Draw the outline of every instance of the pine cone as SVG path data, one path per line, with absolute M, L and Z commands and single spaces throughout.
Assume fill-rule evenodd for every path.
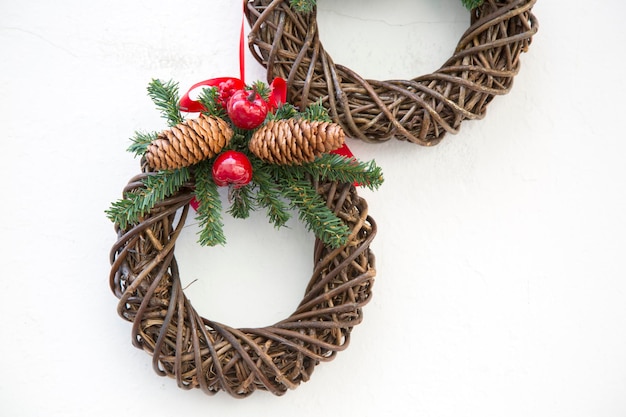
M 343 144 L 345 137 L 344 132 L 340 125 L 328 122 L 310 121 L 299 119 L 285 119 L 287 120 L 270 121 L 254 133 L 249 144 L 249 149 L 259 158 L 270 163 L 288 165 L 300 165 L 307 162 L 312 162 L 315 158 L 338 148 Z
M 150 167 L 156 170 L 174 169 L 192 165 L 218 154 L 234 135 L 233 131 L 225 121 L 219 118 L 202 114 L 196 119 L 188 120 L 160 133 L 157 138 L 149 145 L 145 154 L 146 161 Z

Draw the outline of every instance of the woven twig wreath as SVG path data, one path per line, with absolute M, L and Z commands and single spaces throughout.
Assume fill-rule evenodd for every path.
M 260 328 L 233 328 L 200 316 L 183 292 L 174 250 L 176 241 L 184 227 L 193 193 L 194 181 L 160 203 L 138 224 L 128 230 L 118 230 L 119 238 L 112 248 L 110 284 L 113 292 L 119 299 L 118 314 L 132 322 L 132 344 L 151 354 L 154 370 L 160 375 L 174 377 L 182 389 L 200 388 L 209 395 L 222 390 L 236 397 L 246 397 L 257 389 L 280 395 L 308 380 L 318 363 L 332 360 L 337 352 L 345 349 L 348 345 L 352 328 L 362 321 L 362 307 L 369 301 L 375 273 L 374 256 L 368 248 L 376 233 L 376 223 L 368 215 L 367 202 L 358 195 L 352 184 L 313 180 L 313 185 L 329 206 L 351 229 L 347 244 L 337 249 L 326 246 L 317 239 L 314 248 L 314 269 L 304 296 L 297 309 L 287 318 L 273 325 Z M 123 193 L 140 189 L 150 169 L 145 168 L 143 173 L 131 179 Z
M 435 145 L 442 139 L 446 132 L 457 133 L 462 121 L 466 119 L 479 119 L 485 115 L 486 107 L 495 96 L 508 93 L 520 66 L 520 54 L 526 51 L 539 26 L 531 10 L 537 0 L 487 0 L 471 12 L 471 25 L 460 39 L 453 55 L 436 72 L 409 80 L 394 80 L 384 81 L 366 80 L 345 66 L 335 64 L 321 44 L 315 10 L 309 14 L 297 13 L 291 8 L 289 0 L 252 0 L 246 6 L 246 17 L 251 26 L 249 41 L 252 54 L 268 71 L 268 80 L 278 77 L 286 78 L 289 88 L 289 101 L 303 107 L 321 97 L 334 121 L 342 126 L 348 136 L 374 142 L 380 142 L 394 137 L 422 145 Z

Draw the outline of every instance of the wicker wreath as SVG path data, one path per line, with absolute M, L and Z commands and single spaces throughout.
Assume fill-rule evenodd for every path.
M 309 379 L 316 365 L 333 359 L 335 354 L 348 346 L 352 329 L 362 321 L 362 307 L 369 302 L 375 274 L 375 258 L 369 247 L 376 234 L 376 224 L 369 215 L 366 201 L 358 195 L 353 183 L 325 180 L 309 177 L 312 186 L 325 202 L 327 207 L 348 227 L 349 233 L 345 244 L 338 247 L 330 246 L 317 237 L 314 247 L 314 268 L 303 298 L 296 310 L 289 317 L 270 326 L 259 328 L 235 328 L 201 317 L 184 293 L 174 252 L 176 241 L 184 227 L 197 183 L 193 175 L 179 190 L 156 204 L 138 223 L 121 227 L 116 224 L 118 239 L 112 248 L 110 256 L 111 267 L 110 282 L 111 290 L 119 300 L 118 314 L 132 323 L 132 344 L 151 354 L 154 370 L 160 375 L 176 378 L 179 387 L 186 389 L 199 388 L 209 395 L 222 390 L 242 399 L 258 389 L 280 395 Z M 126 197 L 145 189 L 146 179 L 155 172 L 144 159 L 142 173 L 132 178 L 122 192 Z
M 520 66 L 520 54 L 528 49 L 533 35 L 538 31 L 538 23 L 531 10 L 537 0 L 485 0 L 483 4 L 471 12 L 471 25 L 460 39 L 453 55 L 434 73 L 407 80 L 374 81 L 364 79 L 348 68 L 334 63 L 321 44 L 315 10 L 310 13 L 297 13 L 290 6 L 290 0 L 251 0 L 246 7 L 246 15 L 251 27 L 249 42 L 252 54 L 268 71 L 268 78 L 281 77 L 287 80 L 290 94 L 289 101 L 302 106 L 322 98 L 334 121 L 342 126 L 348 136 L 372 142 L 380 142 L 394 137 L 422 145 L 436 145 L 446 133 L 457 133 L 462 120 L 483 118 L 487 107 L 495 96 L 508 93 Z

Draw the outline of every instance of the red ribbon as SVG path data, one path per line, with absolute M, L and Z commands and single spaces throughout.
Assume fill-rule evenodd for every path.
M 204 106 L 199 102 L 191 99 L 189 96 L 192 91 L 200 87 L 218 87 L 222 84 L 226 83 L 230 81 L 233 85 L 233 88 L 242 89 L 246 86 L 243 81 L 239 79 L 231 77 L 221 77 L 219 78 L 214 78 L 202 81 L 195 84 L 186 92 L 180 100 L 180 109 L 185 112 L 194 113 L 205 110 Z
M 189 113 L 196 113 L 205 110 L 204 106 L 199 102 L 190 98 L 190 94 L 196 89 L 202 87 L 218 87 L 228 84 L 229 89 L 237 90 L 245 88 L 245 83 L 240 79 L 229 77 L 221 77 L 205 80 L 194 84 L 182 97 L 179 102 L 180 110 Z M 270 93 L 268 101 L 271 110 L 274 110 L 282 104 L 286 103 L 287 88 L 286 81 L 281 78 L 275 78 L 270 86 Z
M 345 157 L 354 159 L 354 155 L 353 154 L 345 142 L 344 142 L 341 147 L 330 152 L 331 153 L 340 155 Z
M 282 105 L 286 103 L 287 97 L 287 85 L 286 81 L 282 78 L 275 78 L 272 82 L 270 86 L 271 91 L 268 102 L 269 106 L 272 111 L 276 109 Z
M 244 36 L 244 32 L 245 10 L 247 1 L 245 1 L 243 6 L 244 8 L 244 12 L 242 15 L 241 25 L 240 32 L 239 57 L 240 73 L 240 79 L 245 82 L 245 53 Z

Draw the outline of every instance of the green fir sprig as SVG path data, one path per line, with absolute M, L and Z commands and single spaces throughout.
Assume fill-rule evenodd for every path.
M 291 217 L 289 207 L 282 196 L 279 186 L 274 179 L 273 173 L 271 169 L 259 159 L 253 159 L 253 180 L 257 187 L 256 201 L 258 208 L 266 208 L 266 214 L 270 222 L 277 228 L 284 227 Z
M 210 161 L 203 161 L 196 166 L 195 175 L 196 179 L 195 194 L 197 200 L 199 204 L 197 211 L 197 219 L 200 227 L 199 236 L 199 243 L 203 246 L 208 246 L 225 245 L 226 239 L 223 231 L 222 210 L 222 205 L 217 185 L 213 180 L 211 176 L 212 165 Z
M 289 103 L 285 103 L 276 109 L 274 113 L 269 113 L 266 120 L 280 120 L 299 117 L 301 116 L 296 107 Z
M 303 13 L 308 13 L 312 11 L 316 5 L 316 0 L 290 0 L 290 6 L 295 10 L 298 12 Z
M 383 181 L 382 169 L 372 160 L 368 162 L 363 162 L 350 158 L 335 154 L 324 154 L 313 162 L 301 166 L 302 170 L 314 177 L 320 177 L 326 180 L 347 183 L 351 182 L 368 188 L 372 190 L 376 189 L 382 185 Z
M 198 100 L 204 107 L 203 113 L 207 115 L 213 116 L 224 119 L 226 116 L 226 112 L 222 105 L 218 104 L 218 100 L 219 92 L 217 87 L 208 87 L 203 89 L 198 98 Z
M 138 223 L 142 217 L 155 207 L 157 203 L 174 194 L 190 179 L 190 171 L 186 168 L 181 168 L 170 171 L 160 171 L 148 174 L 141 182 L 142 186 L 132 191 L 127 192 L 123 198 L 113 203 L 106 213 L 110 220 L 119 225 L 120 229 L 125 229 L 130 225 Z
M 314 103 L 310 104 L 304 111 L 301 115 L 302 118 L 306 120 L 312 121 L 331 122 L 332 120 L 329 115 L 327 109 L 323 105 L 321 99 L 320 99 Z
M 143 156 L 146 152 L 149 145 L 158 137 L 158 133 L 154 132 L 149 133 L 141 132 L 135 132 L 135 136 L 131 138 L 132 144 L 126 150 L 136 155 L 134 156 Z
M 231 205 L 227 212 L 235 218 L 244 219 L 248 218 L 250 216 L 250 212 L 256 209 L 255 202 L 253 195 L 253 185 L 246 185 L 241 187 L 231 187 L 229 190 L 229 200 Z
M 469 10 L 471 10 L 480 6 L 481 6 L 484 1 L 485 0 L 461 0 L 464 6 Z
M 174 126 L 180 123 L 184 120 L 180 111 L 179 102 L 178 83 L 170 81 L 163 83 L 161 80 L 153 79 L 148 86 L 147 90 L 150 97 L 162 115 L 168 122 L 169 126 Z
M 322 104 L 321 99 L 304 108 L 306 109 L 300 113 L 296 107 L 289 103 L 282 104 L 273 114 L 269 114 L 267 120 L 282 120 L 291 118 L 300 119 L 311 121 L 332 122 L 332 120 L 328 113 L 328 111 Z
M 327 207 L 326 203 L 311 185 L 311 183 L 308 179 L 297 176 L 290 176 L 288 170 L 283 170 L 283 174 L 277 179 L 280 186 L 280 192 L 290 203 L 290 207 L 297 210 L 299 214 L 299 219 L 304 223 L 308 230 L 313 232 L 317 237 L 333 248 L 339 247 L 345 244 L 350 231 L 347 225 L 340 219 Z

